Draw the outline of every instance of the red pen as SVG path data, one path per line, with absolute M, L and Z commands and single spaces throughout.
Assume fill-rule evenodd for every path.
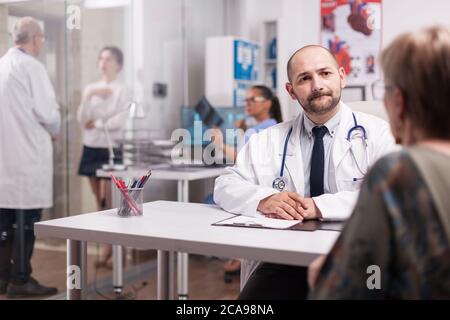
M 110 173 L 110 175 L 112 179 L 130 206 L 133 210 L 135 214 L 138 214 L 139 212 L 139 207 L 138 209 L 134 202 L 129 196 L 126 190 L 121 187 L 121 183 L 114 177 L 112 173 Z

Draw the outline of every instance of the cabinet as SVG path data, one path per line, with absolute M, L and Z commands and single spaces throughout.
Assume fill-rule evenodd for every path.
M 262 76 L 262 80 L 266 86 L 271 87 L 275 93 L 277 89 L 277 57 L 278 59 L 277 41 L 278 37 L 277 36 L 278 32 L 277 27 L 277 21 L 267 21 L 263 22 L 261 30 L 261 38 L 263 50 Z
M 246 91 L 253 85 L 258 83 L 261 79 L 259 70 L 260 66 L 260 46 L 255 42 L 250 41 L 230 36 L 224 36 L 222 37 L 211 37 L 206 40 L 205 95 L 211 104 L 216 107 L 237 107 L 245 105 L 245 99 Z

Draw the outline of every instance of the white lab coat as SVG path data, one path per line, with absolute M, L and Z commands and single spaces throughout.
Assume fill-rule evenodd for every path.
M 0 208 L 25 209 L 50 208 L 53 204 L 53 159 L 52 136 L 56 137 L 60 129 L 61 118 L 53 87 L 44 66 L 35 58 L 15 48 L 11 48 L 0 60 Z
M 214 194 L 214 201 L 225 210 L 234 213 L 252 216 L 257 215 L 257 206 L 262 199 L 279 192 L 271 187 L 274 179 L 280 176 L 284 145 L 289 129 L 294 127 L 288 144 L 284 175 L 286 183 L 285 191 L 294 191 L 304 196 L 304 175 L 300 141 L 300 137 L 304 115 L 300 114 L 295 120 L 279 124 L 254 135 L 240 152 L 234 167 L 226 169 L 226 173 L 216 179 Z M 367 163 L 364 147 L 361 139 L 354 139 L 350 142 L 346 139 L 348 130 L 354 126 L 354 122 L 351 109 L 341 102 L 342 113 L 340 123 L 333 143 L 331 156 L 333 164 L 328 174 L 335 179 L 328 179 L 335 182 L 330 185 L 331 193 L 312 198 L 325 219 L 345 219 L 349 217 L 356 202 L 363 176 L 355 167 L 355 163 L 350 151 L 351 143 L 355 145 L 353 149 L 363 172 L 380 157 L 395 149 L 395 143 L 387 122 L 374 116 L 354 111 L 358 124 L 364 126 L 367 132 L 370 163 Z M 241 289 L 258 264 L 253 261 L 243 261 L 241 276 Z

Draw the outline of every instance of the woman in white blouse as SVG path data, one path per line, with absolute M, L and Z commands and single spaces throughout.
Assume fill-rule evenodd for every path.
M 99 52 L 98 64 L 98 68 L 101 74 L 101 81 L 87 85 L 83 93 L 82 101 L 77 113 L 77 118 L 83 129 L 83 151 L 78 173 L 83 176 L 88 176 L 92 190 L 95 195 L 99 211 L 107 208 L 106 196 L 110 190 L 109 183 L 109 179 L 101 179 L 96 177 L 96 170 L 102 167 L 102 165 L 108 163 L 109 158 L 108 145 L 106 130 L 108 131 L 113 148 L 117 147 L 115 140 L 122 137 L 122 131 L 128 118 L 127 113 L 130 97 L 129 92 L 125 86 L 117 79 L 123 65 L 123 53 L 118 47 L 105 47 Z M 111 255 L 111 250 L 108 249 L 105 257 L 98 262 L 97 266 L 106 266 Z M 120 152 L 115 150 L 116 157 Z

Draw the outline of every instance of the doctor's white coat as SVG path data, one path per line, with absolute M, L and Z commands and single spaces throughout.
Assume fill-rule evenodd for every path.
M 293 126 L 293 131 L 288 144 L 284 175 L 286 183 L 285 191 L 294 191 L 303 196 L 305 187 L 300 138 L 304 114 L 301 114 L 294 120 L 278 124 L 252 136 L 248 143 L 243 147 L 238 156 L 234 167 L 226 169 L 226 173 L 216 179 L 214 193 L 214 201 L 225 210 L 233 213 L 251 216 L 257 215 L 257 206 L 262 199 L 278 192 L 272 188 L 272 183 L 280 174 L 284 144 L 289 129 Z M 354 126 L 354 122 L 351 109 L 341 102 L 342 113 L 340 122 L 332 147 L 330 172 L 326 174 L 335 178 L 328 180 L 335 183 L 330 183 L 331 193 L 312 198 L 325 219 L 345 219 L 349 217 L 356 202 L 363 174 L 357 170 L 354 158 L 350 149 L 353 142 L 353 152 L 363 172 L 379 158 L 395 149 L 395 142 L 387 122 L 374 116 L 354 111 L 358 124 L 364 126 L 367 132 L 368 142 L 369 163 L 367 163 L 366 154 L 361 139 L 347 140 L 347 132 Z M 241 279 L 241 288 L 245 283 L 257 265 L 255 261 L 244 261 L 242 266 Z
M 52 137 L 59 133 L 61 121 L 59 107 L 56 101 L 54 91 L 47 72 L 42 64 L 35 58 L 15 48 L 11 48 L 0 60 L 0 208 L 27 209 L 50 208 L 53 204 L 53 158 Z

